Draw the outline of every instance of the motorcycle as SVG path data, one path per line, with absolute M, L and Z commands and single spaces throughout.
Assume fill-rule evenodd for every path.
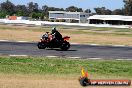
M 64 51 L 68 50 L 70 47 L 70 43 L 67 41 L 71 38 L 69 36 L 65 36 L 60 40 L 58 40 L 52 37 L 54 36 L 50 35 L 47 37 L 45 37 L 41 38 L 37 45 L 39 49 L 52 48 L 59 48 Z M 46 34 L 45 33 L 45 35 L 46 35 Z

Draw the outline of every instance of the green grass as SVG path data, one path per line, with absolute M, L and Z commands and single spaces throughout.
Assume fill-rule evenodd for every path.
M 41 75 L 50 74 L 61 75 L 80 74 L 80 70 L 82 66 L 83 67 L 88 70 L 89 74 L 96 75 L 112 76 L 127 77 L 132 77 L 132 61 L 124 61 L 106 60 L 89 60 L 73 59 L 59 58 L 55 58 L 37 57 L 24 57 L 26 58 L 18 57 L 0 57 L 0 73 L 13 74 L 36 74 Z

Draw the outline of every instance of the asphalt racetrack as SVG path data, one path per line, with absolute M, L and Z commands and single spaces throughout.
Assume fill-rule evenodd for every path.
M 62 51 L 59 49 L 38 49 L 37 47 L 37 43 L 32 43 L 16 42 L 0 42 L 0 55 L 21 55 L 38 56 L 52 56 L 69 57 L 79 57 L 83 59 L 84 57 L 84 59 L 89 58 L 95 58 L 112 59 L 132 59 L 132 47 L 124 47 L 116 46 L 118 47 L 114 46 L 102 46 L 86 45 L 79 45 L 75 44 L 71 45 L 71 48 L 67 51 Z

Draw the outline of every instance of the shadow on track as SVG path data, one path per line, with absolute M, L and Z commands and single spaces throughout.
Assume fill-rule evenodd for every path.
M 52 48 L 54 49 L 49 48 L 51 49 L 44 49 L 46 50 L 50 50 L 61 51 L 65 51 L 58 48 Z M 78 51 L 76 50 L 66 50 L 69 51 Z

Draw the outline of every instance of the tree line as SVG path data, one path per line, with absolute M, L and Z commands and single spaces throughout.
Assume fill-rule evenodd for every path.
M 39 3 L 30 2 L 26 4 L 28 5 L 16 5 L 11 2 L 12 1 L 7 0 L 4 2 L 0 3 L 0 18 L 4 18 L 8 15 L 9 16 L 14 15 L 18 16 L 22 16 L 31 17 L 31 18 L 44 20 L 48 19 L 48 11 L 63 11 L 78 12 L 84 12 L 92 14 L 105 15 L 132 15 L 132 0 L 126 1 L 124 0 L 125 5 L 124 6 L 122 9 L 116 9 L 112 11 L 113 10 L 107 9 L 104 7 L 100 7 L 94 8 L 95 12 L 96 13 L 92 13 L 90 9 L 83 10 L 82 8 L 79 8 L 75 6 L 70 6 L 65 9 L 63 8 L 50 7 L 46 5 L 44 5 L 40 8 L 38 4 Z

